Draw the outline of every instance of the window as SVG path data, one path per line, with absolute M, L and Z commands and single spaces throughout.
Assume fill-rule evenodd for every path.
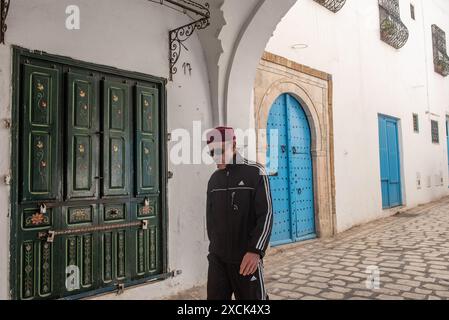
M 388 44 L 396 49 L 400 49 L 407 43 L 409 36 L 409 32 L 407 28 L 401 19 L 400 13 L 399 0 L 378 0 L 380 13 L 380 34 L 381 40 Z
M 433 44 L 434 62 L 435 72 L 445 77 L 449 75 L 449 57 L 447 53 L 446 40 L 446 36 L 445 32 L 436 25 L 432 25 L 432 34 Z
M 437 121 L 432 120 L 431 123 L 432 141 L 432 143 L 439 144 L 439 125 Z
M 414 20 L 416 20 L 415 15 L 415 8 L 413 4 L 410 4 L 411 18 Z
M 418 114 L 413 114 L 413 128 L 415 133 L 419 133 L 419 118 Z

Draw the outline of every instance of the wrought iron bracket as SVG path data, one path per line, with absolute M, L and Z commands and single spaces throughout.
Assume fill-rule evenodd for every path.
M 210 24 L 210 8 L 209 3 L 201 4 L 193 0 L 148 0 L 151 2 L 158 3 L 185 14 L 191 13 L 197 18 L 192 18 L 196 21 L 169 31 L 169 80 L 173 82 L 173 77 L 178 71 L 177 65 L 183 49 L 189 51 L 185 43 L 196 30 L 206 29 Z
M 173 77 L 178 71 L 177 63 L 181 55 L 183 49 L 187 51 L 189 50 L 184 43 L 188 40 L 195 30 L 201 30 L 207 28 L 210 24 L 209 18 L 204 18 L 182 27 L 169 31 L 169 46 L 170 50 L 169 57 L 170 75 L 169 80 L 173 82 Z
M 7 30 L 6 20 L 8 13 L 10 4 L 10 0 L 0 0 L 0 43 L 4 44 L 5 42 L 5 34 Z
M 346 2 L 346 0 L 313 0 L 323 6 L 329 10 L 335 13 L 336 13 L 342 9 Z

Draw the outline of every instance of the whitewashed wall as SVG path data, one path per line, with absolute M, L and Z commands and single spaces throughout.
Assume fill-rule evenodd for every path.
M 410 39 L 403 49 L 396 50 L 381 41 L 379 33 L 379 12 L 377 0 L 348 1 L 343 9 L 335 15 L 313 1 L 298 1 L 278 26 L 266 50 L 331 74 L 334 81 L 334 110 L 337 224 L 339 231 L 388 215 L 394 212 L 382 210 L 378 130 L 378 113 L 400 118 L 400 138 L 402 145 L 402 161 L 404 198 L 406 205 L 410 207 L 429 202 L 449 194 L 448 163 L 445 128 L 445 118 L 449 111 L 449 77 L 444 78 L 433 71 L 431 24 L 435 23 L 449 34 L 449 0 L 400 0 L 402 19 L 410 30 Z M 430 119 L 440 121 L 440 145 L 431 143 Z M 412 113 L 418 113 L 420 120 L 420 134 L 413 133 Z M 416 6 L 416 22 L 410 18 L 410 2 Z M 295 44 L 308 44 L 308 49 L 295 50 L 290 47 Z M 422 176 L 422 190 L 417 188 L 417 172 Z M 439 179 L 441 173 L 445 180 L 441 187 Z M 428 176 L 431 180 L 431 187 L 427 187 Z
M 8 31 L 6 37 L 7 45 L 0 45 L 0 119 L 11 119 L 11 81 L 12 45 L 70 57 L 81 60 L 168 78 L 168 30 L 183 25 L 189 21 L 185 16 L 145 0 L 123 1 L 119 0 L 15 0 L 11 2 L 8 20 Z M 205 282 L 207 245 L 204 222 L 205 195 L 208 178 L 213 169 L 205 166 L 193 166 L 183 165 L 174 167 L 170 165 L 169 169 L 174 172 L 174 179 L 170 180 L 168 197 L 170 226 L 169 231 L 169 265 L 171 270 L 183 270 L 182 276 L 157 284 L 149 285 L 128 291 L 118 298 L 149 299 L 172 293 Z M 192 132 L 192 121 L 201 121 L 204 127 L 211 126 L 211 118 L 207 72 L 204 61 L 203 52 L 196 34 L 188 42 L 189 52 L 184 52 L 179 63 L 190 62 L 193 68 L 192 77 L 184 76 L 181 68 L 173 83 L 168 84 L 168 124 L 169 132 L 180 127 Z M 0 182 L 0 299 L 7 299 L 9 295 L 9 199 L 10 189 Z M 1 127 L 0 132 L 0 149 L 2 153 L 0 160 L 0 177 L 6 175 L 10 167 L 10 131 Z M 81 30 L 70 31 L 65 28 L 66 5 L 79 5 L 81 12 Z M 112 294 L 106 298 L 116 298 Z

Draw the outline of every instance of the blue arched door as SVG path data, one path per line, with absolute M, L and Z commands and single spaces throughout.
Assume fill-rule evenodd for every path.
M 292 96 L 288 94 L 282 94 L 275 102 L 270 111 L 267 127 L 267 165 L 270 175 L 270 180 L 273 204 L 274 220 L 272 239 L 273 246 L 310 239 L 316 237 L 314 203 L 313 172 L 311 150 L 311 132 L 307 117 L 299 102 Z

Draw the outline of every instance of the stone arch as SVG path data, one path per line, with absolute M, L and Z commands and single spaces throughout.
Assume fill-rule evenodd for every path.
M 263 58 L 257 70 L 256 80 L 254 90 L 254 113 L 256 130 L 266 131 L 269 114 L 273 104 L 279 96 L 286 93 L 291 95 L 300 103 L 308 118 L 312 139 L 312 157 L 314 181 L 315 207 L 315 218 L 318 237 L 329 237 L 336 234 L 335 204 L 335 184 L 333 158 L 332 97 L 332 81 L 330 75 L 295 63 L 281 57 L 266 53 Z M 260 163 L 265 164 L 267 151 L 266 140 L 266 135 L 259 135 L 257 156 Z
M 268 117 L 271 107 L 278 97 L 283 94 L 287 93 L 293 96 L 302 106 L 308 118 L 312 137 L 312 153 L 318 153 L 323 151 L 323 139 L 322 128 L 323 126 L 315 105 L 307 91 L 302 87 L 300 83 L 284 78 L 273 83 L 264 96 L 260 105 L 255 109 L 256 113 L 256 128 L 261 129 L 266 129 L 267 125 Z

